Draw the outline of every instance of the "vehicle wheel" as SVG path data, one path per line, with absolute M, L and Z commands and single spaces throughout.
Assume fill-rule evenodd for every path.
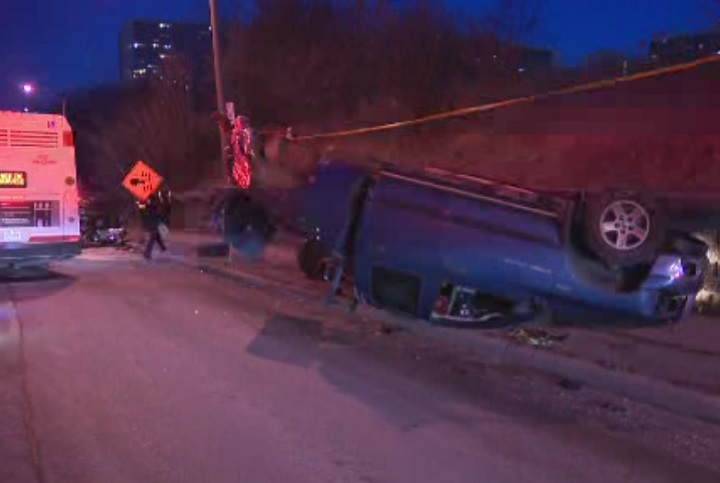
M 584 220 L 586 239 L 590 249 L 610 267 L 624 267 L 652 261 L 656 255 L 666 236 L 666 220 L 664 207 L 656 200 L 631 191 L 609 192 L 590 197 L 586 202 L 585 216 Z
M 274 227 L 272 221 L 262 205 L 239 191 L 230 195 L 223 201 L 222 214 L 222 228 L 224 240 L 236 250 L 252 258 L 259 256 L 270 241 L 274 233 Z
M 319 241 L 312 239 L 304 242 L 298 251 L 297 258 L 298 264 L 300 268 L 307 277 L 314 280 L 321 280 L 323 277 L 325 267 L 323 261 L 326 255 L 326 251 Z

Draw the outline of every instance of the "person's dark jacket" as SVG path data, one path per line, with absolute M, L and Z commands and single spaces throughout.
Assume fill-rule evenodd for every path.
M 161 223 L 161 216 L 159 203 L 155 200 L 149 200 L 141 211 L 142 224 L 144 229 L 148 231 L 156 231 Z

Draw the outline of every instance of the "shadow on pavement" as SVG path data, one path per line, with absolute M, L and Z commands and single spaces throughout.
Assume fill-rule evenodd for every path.
M 306 368 L 310 367 L 320 355 L 320 347 L 323 331 L 322 323 L 318 321 L 301 319 L 288 316 L 274 315 L 267 320 L 263 328 L 255 339 L 247 348 L 247 353 L 266 359 L 290 365 Z
M 420 384 L 382 366 L 383 362 L 392 362 L 380 358 L 366 359 L 360 352 L 350 351 L 363 345 L 363 333 L 327 327 L 320 321 L 276 314 L 270 317 L 256 338 L 247 348 L 248 353 L 265 359 L 307 369 L 314 367 L 321 376 L 341 393 L 358 400 L 378 414 L 389 423 L 404 431 L 411 431 L 439 420 L 453 421 L 459 424 L 467 424 L 471 422 L 452 408 L 451 393 Z
M 48 281 L 70 278 L 70 277 L 45 267 L 28 267 L 5 271 L 0 270 L 0 283 L 26 283 Z
M 12 272 L 0 272 L 0 285 L 12 286 L 14 290 L 14 297 L 16 301 L 28 300 L 50 296 L 67 288 L 75 283 L 75 278 L 71 276 L 45 268 L 35 267 L 29 267 L 22 269 L 17 269 Z

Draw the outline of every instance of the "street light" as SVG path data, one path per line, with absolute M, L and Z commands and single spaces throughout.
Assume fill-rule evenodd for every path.
M 37 90 L 36 86 L 32 83 L 27 82 L 20 85 L 21 89 L 24 94 L 28 99 L 35 94 Z M 62 97 L 62 113 L 63 117 L 66 117 L 67 105 L 67 101 L 65 97 Z M 25 106 L 24 111 L 29 113 L 29 108 Z
M 29 105 L 30 105 L 29 98 L 34 94 L 35 90 L 35 86 L 31 83 L 24 83 L 20 85 L 20 87 L 23 93 L 28 100 L 23 110 L 26 113 L 30 111 Z

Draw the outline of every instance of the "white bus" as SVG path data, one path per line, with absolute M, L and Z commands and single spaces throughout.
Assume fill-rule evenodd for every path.
M 72 258 L 80 253 L 80 231 L 79 200 L 73 131 L 66 119 L 59 115 L 8 112 L 0 111 L 0 269 L 19 268 L 30 265 L 44 265 L 53 260 Z

